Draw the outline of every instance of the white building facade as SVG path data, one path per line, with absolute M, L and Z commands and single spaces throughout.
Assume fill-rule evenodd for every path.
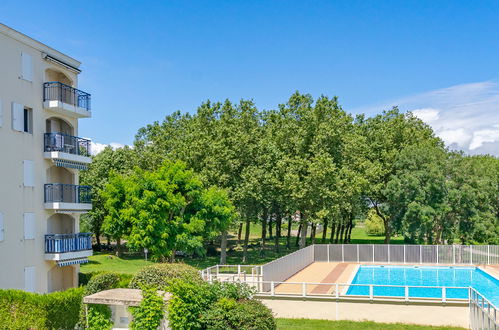
M 79 185 L 79 171 L 86 168 L 90 162 L 90 140 L 78 138 L 78 119 L 91 117 L 90 94 L 77 89 L 80 62 L 0 23 L 0 289 L 10 288 L 43 293 L 63 290 L 78 285 L 79 264 L 86 262 L 92 253 L 91 234 L 79 232 L 79 216 L 91 209 L 91 187 Z

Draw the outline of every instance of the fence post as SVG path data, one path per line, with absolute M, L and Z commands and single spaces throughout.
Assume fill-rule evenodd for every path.
M 438 245 L 434 245 L 436 246 L 436 261 L 437 259 L 436 263 L 439 264 L 439 252 Z
M 390 263 L 390 245 L 386 245 L 387 247 L 387 253 L 388 259 L 388 263 Z
M 453 261 L 454 266 L 456 263 L 456 259 L 455 250 L 455 246 L 453 243 L 452 247 Z
M 374 264 L 375 260 L 375 248 L 373 243 L 372 245 L 372 251 L 373 259 L 372 261 Z
M 408 302 L 409 302 L 409 287 L 407 286 L 405 286 L 405 301 Z
M 361 262 L 360 261 L 359 252 L 360 254 L 359 249 L 359 244 L 357 244 L 357 263 Z
M 372 302 L 373 299 L 373 285 L 369 285 L 369 297 Z
M 418 246 L 420 247 L 420 264 L 422 264 L 422 245 Z
M 335 285 L 335 292 L 336 298 L 338 301 L 339 297 L 339 286 L 337 282 Z
M 217 263 L 216 268 L 216 274 L 218 278 L 219 276 L 219 266 Z
M 302 285 L 302 296 L 305 297 L 306 297 L 307 292 L 306 291 L 306 282 L 303 282 Z
M 490 245 L 487 245 L 487 264 L 490 265 Z
M 330 262 L 330 244 L 328 244 L 326 245 L 327 251 L 327 261 Z
M 341 244 L 342 250 L 342 262 L 344 262 L 344 244 Z
M 238 265 L 238 276 L 240 276 L 241 270 L 241 265 Z
M 446 288 L 444 287 L 442 287 L 442 303 L 445 303 L 446 301 Z
M 472 245 L 468 246 L 470 247 L 470 264 L 473 264 L 473 254 Z
M 274 283 L 272 280 L 270 284 L 271 286 L 271 296 L 274 296 L 275 294 Z
M 406 246 L 404 243 L 403 248 L 403 252 L 404 264 L 406 264 Z

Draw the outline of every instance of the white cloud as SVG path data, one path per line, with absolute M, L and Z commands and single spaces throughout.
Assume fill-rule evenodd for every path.
M 120 143 L 114 142 L 109 143 L 111 144 L 104 144 L 92 141 L 91 144 L 91 151 L 92 155 L 96 155 L 101 152 L 107 147 L 110 146 L 115 150 L 119 148 L 123 148 L 125 145 Z
M 439 111 L 438 109 L 428 108 L 424 108 L 420 109 L 411 110 L 414 115 L 422 120 L 427 123 L 432 122 L 433 122 L 439 119 Z
M 481 82 L 458 85 L 409 96 L 372 106 L 353 110 L 357 112 L 365 112 L 369 114 L 378 113 L 382 110 L 397 106 L 403 111 L 411 111 L 419 118 L 432 126 L 435 132 L 450 148 L 462 150 L 471 154 L 491 154 L 499 156 L 499 83 L 494 81 Z

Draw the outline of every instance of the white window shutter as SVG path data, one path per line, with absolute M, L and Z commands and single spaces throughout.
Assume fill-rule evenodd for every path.
M 26 240 L 35 239 L 36 228 L 35 215 L 34 213 L 24 213 L 23 217 L 24 219 L 24 239 Z
M 33 161 L 29 160 L 24 160 L 23 163 L 24 186 L 27 187 L 34 187 L 34 165 Z
M 36 290 L 36 274 L 34 265 L 29 267 L 25 267 L 24 271 L 25 283 L 25 291 L 30 292 L 35 292 Z
M 22 71 L 21 75 L 22 79 L 29 81 L 32 81 L 33 75 L 33 69 L 32 56 L 28 54 L 23 52 L 21 53 L 22 63 Z
M 0 242 L 4 240 L 5 239 L 4 228 L 4 221 L 3 214 L 4 213 L 0 212 Z
M 24 130 L 24 107 L 23 105 L 18 103 L 12 102 L 12 128 L 17 131 L 23 132 Z

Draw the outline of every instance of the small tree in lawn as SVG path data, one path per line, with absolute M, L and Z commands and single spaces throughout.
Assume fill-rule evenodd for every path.
M 106 221 L 106 228 L 112 235 L 125 237 L 130 248 L 135 250 L 148 249 L 153 259 L 165 260 L 169 257 L 173 262 L 176 251 L 181 250 L 188 252 L 198 251 L 204 251 L 204 242 L 223 232 L 232 220 L 234 216 L 234 208 L 223 190 L 212 188 L 206 189 L 201 181 L 193 171 L 187 169 L 183 162 L 166 162 L 155 171 L 145 171 L 137 168 L 132 174 L 126 177 L 114 177 L 106 187 L 106 204 L 110 211 Z

